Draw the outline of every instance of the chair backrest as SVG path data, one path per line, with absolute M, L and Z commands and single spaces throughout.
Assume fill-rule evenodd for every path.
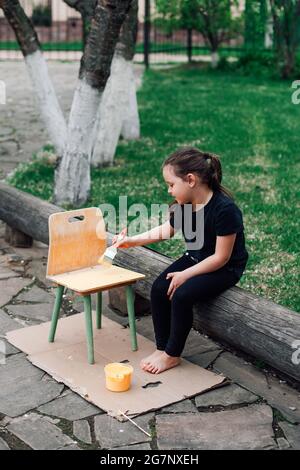
M 98 264 L 98 259 L 104 252 L 107 246 L 105 225 L 101 209 L 92 207 L 83 209 L 61 212 L 52 214 L 49 218 L 49 250 L 47 268 L 47 276 L 51 276 L 92 266 Z

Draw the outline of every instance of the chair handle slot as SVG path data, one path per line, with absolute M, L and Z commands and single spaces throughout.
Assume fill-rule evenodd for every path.
M 85 217 L 84 215 L 77 215 L 79 216 L 74 216 L 69 218 L 68 221 L 68 222 L 73 223 L 75 222 L 82 221 L 86 218 Z

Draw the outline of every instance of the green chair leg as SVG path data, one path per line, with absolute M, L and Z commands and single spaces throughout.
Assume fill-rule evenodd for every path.
M 60 310 L 62 301 L 62 297 L 64 292 L 64 286 L 58 285 L 56 291 L 56 297 L 53 311 L 50 329 L 48 340 L 50 342 L 54 342 L 57 324 Z
M 134 299 L 134 291 L 132 285 L 128 285 L 127 287 L 126 285 L 126 292 L 127 308 L 129 321 L 130 331 L 131 341 L 132 351 L 137 351 L 138 347 L 137 344 L 136 327 L 135 320 Z
M 86 330 L 87 348 L 88 354 L 88 360 L 89 364 L 94 364 L 94 348 L 93 335 L 92 314 L 91 301 L 91 297 L 92 296 L 88 295 L 83 297 L 84 303 L 85 316 Z
M 101 292 L 97 292 L 96 307 L 96 325 L 97 329 L 101 329 L 102 325 L 102 292 L 100 291 Z

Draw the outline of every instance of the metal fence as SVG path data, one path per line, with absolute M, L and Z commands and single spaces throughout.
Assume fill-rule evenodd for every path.
M 70 61 L 80 60 L 83 48 L 83 30 L 81 16 L 76 10 L 69 7 L 61 0 L 19 0 L 27 15 L 31 18 L 47 59 Z M 143 63 L 147 66 L 152 63 L 185 62 L 199 59 L 204 60 L 210 54 L 200 33 L 189 30 L 180 30 L 168 33 L 157 27 L 150 13 L 152 0 L 145 0 L 142 5 L 143 11 L 140 11 L 135 59 L 136 62 Z M 22 59 L 22 54 L 19 48 L 14 32 L 0 9 L 0 60 Z M 241 41 L 235 41 L 225 45 L 220 51 L 224 54 L 238 55 L 240 51 Z

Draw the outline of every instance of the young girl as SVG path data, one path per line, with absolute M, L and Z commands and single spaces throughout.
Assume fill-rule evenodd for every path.
M 233 200 L 229 192 L 221 185 L 222 175 L 221 165 L 218 156 L 192 148 L 182 148 L 169 156 L 162 165 L 163 177 L 168 187 L 168 191 L 175 199 L 169 219 L 163 224 L 144 233 L 131 237 L 126 237 L 115 246 L 125 248 L 157 242 L 173 237 L 176 230 L 181 228 L 187 245 L 187 251 L 156 278 L 151 289 L 151 308 L 157 349 L 148 357 L 141 361 L 141 367 L 146 371 L 157 374 L 180 364 L 180 357 L 193 322 L 193 304 L 215 296 L 236 284 L 243 274 L 248 258 L 244 237 L 242 213 Z M 201 243 L 190 244 L 191 240 L 185 232 L 185 216 L 190 213 L 194 233 L 203 230 L 204 221 L 204 239 L 200 235 Z M 181 208 L 181 223 L 175 222 L 176 209 Z

